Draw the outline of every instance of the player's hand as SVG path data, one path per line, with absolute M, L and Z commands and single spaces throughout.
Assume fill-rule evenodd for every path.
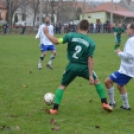
M 44 33 L 47 33 L 45 34 L 49 33 L 48 27 L 46 25 L 43 29 Z
M 39 36 L 36 36 L 35 38 L 36 40 L 39 39 Z
M 119 49 L 117 49 L 116 52 L 117 54 L 122 51 Z
M 93 76 L 90 76 L 89 79 L 89 83 L 90 85 L 94 85 L 95 82 Z

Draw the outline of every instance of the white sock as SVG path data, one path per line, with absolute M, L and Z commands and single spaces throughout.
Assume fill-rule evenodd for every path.
M 114 87 L 113 87 L 109 89 L 108 90 L 109 102 L 109 103 L 113 103 L 111 104 L 115 103 L 114 96 Z
M 120 95 L 123 103 L 123 106 L 126 108 L 130 108 L 130 106 L 128 102 L 128 97 L 127 92 L 126 94 Z
M 55 57 L 53 54 L 51 54 L 50 59 L 48 63 L 50 65 L 51 65 L 53 60 Z

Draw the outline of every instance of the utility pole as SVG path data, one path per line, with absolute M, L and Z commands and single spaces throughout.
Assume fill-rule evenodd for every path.
M 83 3 L 82 15 L 82 19 L 84 19 L 84 17 L 85 11 L 84 13 L 85 10 L 86 0 L 84 0 Z
M 53 24 L 54 22 L 54 0 L 51 0 L 51 20 Z
M 12 28 L 12 0 L 9 0 L 9 17 L 8 21 L 9 19 L 9 23 L 10 29 L 9 27 L 11 33 Z
M 40 9 L 39 12 L 39 22 L 40 26 L 42 24 L 43 12 L 42 11 L 43 7 L 42 9 L 43 5 L 43 0 L 40 0 L 39 9 Z
M 111 0 L 111 4 L 110 9 L 111 7 L 110 16 L 110 23 L 113 24 L 113 0 Z

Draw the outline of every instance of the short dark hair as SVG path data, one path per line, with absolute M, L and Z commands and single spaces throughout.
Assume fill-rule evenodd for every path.
M 80 29 L 86 31 L 89 29 L 89 24 L 88 20 L 81 20 L 79 24 Z
M 134 23 L 131 23 L 130 25 L 130 29 L 133 29 L 134 31 Z

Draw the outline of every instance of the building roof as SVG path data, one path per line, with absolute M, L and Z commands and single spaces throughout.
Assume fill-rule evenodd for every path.
M 0 3 L 0 9 L 7 9 L 5 5 L 1 2 Z
M 113 11 L 129 11 L 127 9 L 120 6 L 114 3 L 113 4 L 113 5 L 112 4 L 111 2 L 108 2 L 104 3 L 99 6 L 98 6 L 89 12 L 96 12 L 105 11 L 110 12 L 111 10 L 111 6 L 114 6 L 113 7 Z
M 113 3 L 108 2 L 105 3 L 95 8 L 89 12 L 86 13 L 100 12 L 106 12 L 110 13 L 111 11 L 111 7 L 112 5 L 113 7 L 113 14 L 124 17 L 134 17 L 134 12 L 131 12 L 125 8 L 122 7 L 114 3 L 113 4 L 113 5 L 111 4 Z

